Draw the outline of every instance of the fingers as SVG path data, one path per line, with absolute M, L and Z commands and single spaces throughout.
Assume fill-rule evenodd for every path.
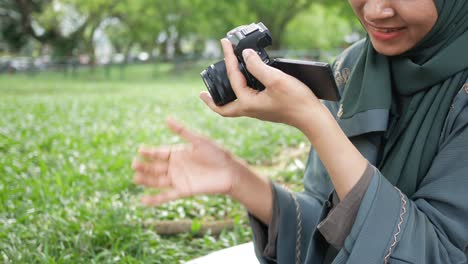
M 216 105 L 208 92 L 201 92 L 200 97 L 205 104 L 213 111 L 224 117 L 237 117 L 242 115 L 242 111 L 238 110 L 239 102 L 232 102 L 228 104 L 221 106 L 221 107 Z
M 171 181 L 169 177 L 167 172 L 168 168 L 166 162 L 160 163 L 162 162 L 156 163 L 147 163 L 134 160 L 131 167 L 135 170 L 134 182 L 148 187 L 161 188 L 171 187 Z
M 239 97 L 241 89 L 246 87 L 246 81 L 239 69 L 239 64 L 237 59 L 233 51 L 232 45 L 230 41 L 225 38 L 221 40 L 225 61 L 227 74 L 232 88 L 236 95 Z
M 148 175 L 140 173 L 136 173 L 134 177 L 134 183 L 145 186 L 145 187 L 160 188 L 167 188 L 172 186 L 172 183 L 170 178 L 166 175 L 161 175 L 157 177 L 148 176 Z
M 165 162 L 151 163 L 142 162 L 135 160 L 134 160 L 132 164 L 132 167 L 135 171 L 144 175 L 152 176 L 156 176 L 163 175 L 167 174 L 168 166 L 169 165 Z
M 172 147 L 168 146 L 164 147 L 151 148 L 147 147 L 140 147 L 138 151 L 139 154 L 143 157 L 150 160 L 155 160 L 168 161 L 170 158 Z
M 250 49 L 243 50 L 243 55 L 248 71 L 258 79 L 261 83 L 267 87 L 274 84 L 283 78 L 283 73 L 277 69 L 274 68 L 264 63 L 259 56 L 254 50 Z

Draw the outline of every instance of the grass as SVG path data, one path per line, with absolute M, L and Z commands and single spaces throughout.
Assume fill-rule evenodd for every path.
M 114 69 L 107 75 L 100 68 L 93 73 L 81 68 L 73 77 L 51 72 L 29 75 L 0 76 L 0 263 L 180 263 L 216 250 L 251 240 L 244 209 L 236 202 L 221 196 L 205 196 L 180 200 L 155 208 L 146 208 L 139 205 L 138 198 L 145 190 L 133 184 L 130 164 L 139 145 L 177 144 L 182 142 L 165 128 L 164 121 L 167 116 L 172 116 L 193 128 L 211 137 L 272 177 L 285 176 L 285 182 L 297 185 L 301 177 L 300 166 L 294 166 L 299 160 L 273 169 L 270 165 L 278 164 L 278 156 L 285 154 L 284 149 L 304 147 L 305 138 L 296 130 L 282 125 L 267 123 L 245 118 L 229 119 L 220 117 L 208 109 L 198 98 L 198 93 L 205 89 L 198 75 L 204 64 L 186 65 L 175 70 L 171 64 L 128 66 L 121 77 L 118 69 Z M 235 230 L 222 232 L 219 236 L 188 234 L 162 237 L 143 224 L 149 220 L 197 219 L 202 220 L 235 218 Z

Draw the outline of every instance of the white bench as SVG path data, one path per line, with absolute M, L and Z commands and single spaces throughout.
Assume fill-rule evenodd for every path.
M 221 263 L 226 264 L 236 264 L 240 263 L 245 264 L 259 264 L 254 252 L 254 247 L 252 242 L 251 242 L 213 252 L 205 256 L 188 261 L 186 264 L 217 264 Z

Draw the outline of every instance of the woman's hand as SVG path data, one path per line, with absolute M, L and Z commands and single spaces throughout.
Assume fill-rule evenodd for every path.
M 155 196 L 149 196 L 143 197 L 142 202 L 148 205 L 156 205 L 180 198 L 200 194 L 229 194 L 231 191 L 236 180 L 236 175 L 242 172 L 242 166 L 241 162 L 233 157 L 230 153 L 220 147 L 211 140 L 205 137 L 190 131 L 180 124 L 174 121 L 169 119 L 167 123 L 170 129 L 184 139 L 188 141 L 188 145 L 168 146 L 164 146 L 156 148 L 140 148 L 139 153 L 143 159 L 134 159 L 132 167 L 135 171 L 134 182 L 148 187 L 170 189 Z
M 216 106 L 208 93 L 202 93 L 201 98 L 212 110 L 223 116 L 231 117 L 242 116 L 247 116 L 269 121 L 284 123 L 296 127 L 305 134 L 317 152 L 328 172 L 340 199 L 343 199 L 361 177 L 367 167 L 367 161 L 353 145 L 341 129 L 333 116 L 306 85 L 293 77 L 265 64 L 253 50 L 244 50 L 243 55 L 248 71 L 258 79 L 265 86 L 265 90 L 259 92 L 247 86 L 246 81 L 239 69 L 239 65 L 231 44 L 226 38 L 222 42 L 228 76 L 232 87 L 238 99 L 223 106 Z
M 297 79 L 273 67 L 266 65 L 254 51 L 250 49 L 244 50 L 243 55 L 248 71 L 252 74 L 266 87 L 264 91 L 259 92 L 247 86 L 246 81 L 239 69 L 238 62 L 233 51 L 231 43 L 227 39 L 223 39 L 222 44 L 224 52 L 226 67 L 229 79 L 232 87 L 238 99 L 223 106 L 219 106 L 215 105 L 208 92 L 203 92 L 200 96 L 203 101 L 214 111 L 222 116 L 231 117 L 246 116 L 268 121 L 277 122 L 288 124 L 300 128 L 304 123 L 310 123 L 310 117 L 318 111 L 322 111 L 323 108 L 320 102 L 309 88 Z
M 169 189 L 155 196 L 147 196 L 142 198 L 142 202 L 147 205 L 157 205 L 180 198 L 203 194 L 227 194 L 244 205 L 249 211 L 265 223 L 269 223 L 271 219 L 272 197 L 271 187 L 268 180 L 252 171 L 245 162 L 232 155 L 209 139 L 190 131 L 177 122 L 170 119 L 166 122 L 172 131 L 188 141 L 189 144 L 170 147 L 166 146 L 155 148 L 140 148 L 139 153 L 143 159 L 134 160 L 132 166 L 135 171 L 134 182 L 148 188 Z

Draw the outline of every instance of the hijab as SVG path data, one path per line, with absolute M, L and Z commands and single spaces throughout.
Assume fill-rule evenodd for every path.
M 342 101 L 342 108 L 343 112 L 340 118 L 344 120 L 351 119 L 356 115 L 374 109 L 387 109 L 390 115 L 389 123 L 384 133 L 382 150 L 378 167 L 385 177 L 409 196 L 414 194 L 424 177 L 428 172 L 437 153 L 439 140 L 445 120 L 455 95 L 468 77 L 468 0 L 434 0 L 438 14 L 438 19 L 432 29 L 417 45 L 407 52 L 396 56 L 387 56 L 377 53 L 368 38 L 347 82 Z

